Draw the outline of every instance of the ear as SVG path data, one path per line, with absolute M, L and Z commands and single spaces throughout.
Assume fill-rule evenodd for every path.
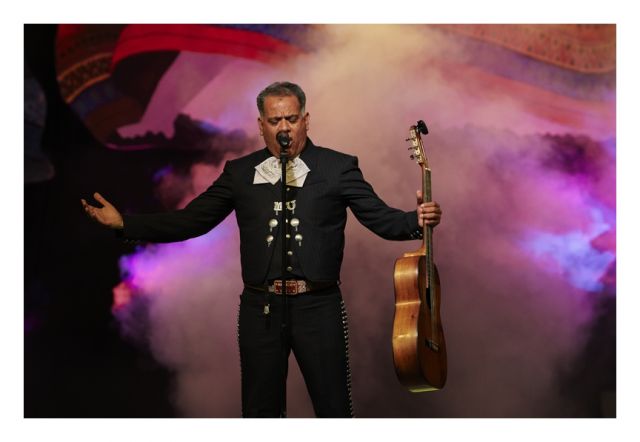
M 261 118 L 262 117 L 258 117 L 257 121 L 258 123 L 258 127 L 260 135 L 261 136 L 263 136 L 264 131 L 263 128 L 263 122 Z
M 307 112 L 304 117 L 305 130 L 308 131 L 309 131 L 310 123 L 310 114 Z

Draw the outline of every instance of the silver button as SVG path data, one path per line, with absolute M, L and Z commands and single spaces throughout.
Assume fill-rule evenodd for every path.
M 290 238 L 290 234 L 286 234 L 286 238 L 289 239 Z
M 287 253 L 290 257 L 291 255 L 292 257 L 293 253 L 292 251 L 288 251 Z
M 294 269 L 290 266 L 289 266 L 285 269 L 288 271 L 292 271 Z

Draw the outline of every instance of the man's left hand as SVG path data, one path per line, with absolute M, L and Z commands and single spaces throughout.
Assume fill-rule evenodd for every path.
M 417 199 L 417 213 L 419 226 L 422 227 L 426 221 L 429 226 L 433 227 L 437 226 L 440 222 L 442 214 L 442 211 L 439 204 L 433 201 L 431 202 L 422 202 L 422 193 L 419 189 L 416 193 Z

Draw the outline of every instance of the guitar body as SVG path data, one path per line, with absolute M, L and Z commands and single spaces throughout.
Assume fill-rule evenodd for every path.
M 421 392 L 441 389 L 445 385 L 447 374 L 447 360 L 444 336 L 439 310 L 440 300 L 440 283 L 437 270 L 434 264 L 433 292 L 427 287 L 426 262 L 425 251 L 407 254 L 396 260 L 394 272 L 395 304 L 392 345 L 395 369 L 400 383 L 413 392 Z

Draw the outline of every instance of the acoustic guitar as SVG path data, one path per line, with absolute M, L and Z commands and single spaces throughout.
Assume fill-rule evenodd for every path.
M 444 387 L 447 375 L 447 361 L 445 341 L 440 313 L 440 302 L 441 296 L 440 281 L 433 257 L 433 228 L 425 223 L 423 227 L 423 236 L 422 245 L 419 250 L 405 254 L 396 261 L 394 271 L 395 305 L 392 344 L 395 369 L 400 383 L 413 392 L 420 392 L 438 390 Z M 412 144 L 408 149 L 413 150 L 411 158 L 415 160 L 421 168 L 423 201 L 432 201 L 431 184 L 431 173 L 420 134 L 427 134 L 428 130 L 425 123 L 421 120 L 415 125 L 410 127 L 410 137 L 406 140 Z

